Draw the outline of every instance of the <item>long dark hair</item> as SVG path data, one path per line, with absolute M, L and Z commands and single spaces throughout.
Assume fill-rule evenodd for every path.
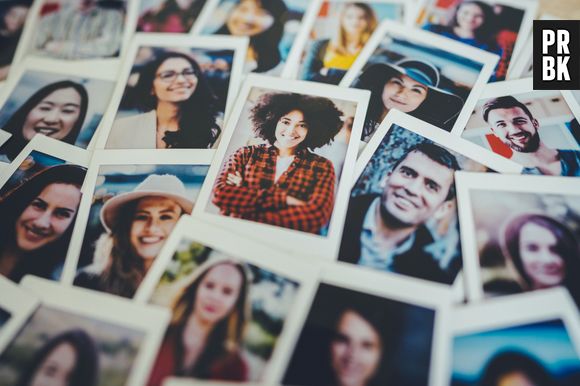
M 73 329 L 61 333 L 53 337 L 49 340 L 36 352 L 27 369 L 23 371 L 18 381 L 17 386 L 29 386 L 35 374 L 40 366 L 53 351 L 59 346 L 63 344 L 69 344 L 74 348 L 76 356 L 75 363 L 73 370 L 68 381 L 67 386 L 97 386 L 99 371 L 99 360 L 97 346 L 93 339 L 82 329 Z
M 134 89 L 137 106 L 140 110 L 145 112 L 156 109 L 158 100 L 156 96 L 152 94 L 153 84 L 158 68 L 167 60 L 173 58 L 180 58 L 186 60 L 192 67 L 198 80 L 195 91 L 186 101 L 180 102 L 179 129 L 176 133 L 166 133 L 167 140 L 169 147 L 178 148 L 207 148 L 212 146 L 219 136 L 221 130 L 215 121 L 218 113 L 217 100 L 197 62 L 188 55 L 177 52 L 165 52 L 147 64 L 140 72 L 139 79 Z
M 81 99 L 79 116 L 68 135 L 61 140 L 66 143 L 73 144 L 75 143 L 82 127 L 86 116 L 88 105 L 88 94 L 84 86 L 78 83 L 69 80 L 65 80 L 49 84 L 42 88 L 32 95 L 11 117 L 4 126 L 3 130 L 12 134 L 12 137 L 0 148 L 0 152 L 6 154 L 9 159 L 13 160 L 29 141 L 22 136 L 22 129 L 25 121 L 30 111 L 34 108 L 46 97 L 57 90 L 69 88 L 73 88 L 79 95 Z
M 0 213 L 2 214 L 0 222 L 0 235 L 2 242 L 0 246 L 0 259 L 3 249 L 15 242 L 15 223 L 27 206 L 48 186 L 55 183 L 70 184 L 81 188 L 86 172 L 84 167 L 66 164 L 53 166 L 34 175 L 4 195 L 0 200 Z M 67 230 L 56 240 L 34 251 L 29 252 L 20 258 L 12 272 L 9 274 L 9 278 L 18 282 L 26 273 L 50 279 L 54 271 L 64 260 L 71 237 L 73 228 L 76 218 L 76 213 Z
M 472 4 L 478 6 L 484 14 L 484 22 L 478 29 L 473 32 L 477 40 L 484 41 L 489 43 L 492 40 L 494 27 L 496 29 L 496 16 L 491 6 L 485 2 L 473 0 L 467 0 L 460 3 L 455 10 L 453 17 L 452 16 L 450 27 L 454 27 L 458 26 L 457 17 L 459 10 L 462 6 Z
M 161 7 L 155 10 L 149 10 L 144 14 L 139 22 L 139 30 L 142 30 L 140 25 L 148 22 L 162 24 L 166 23 L 168 18 L 174 16 L 179 17 L 182 25 L 191 27 L 199 15 L 207 0 L 192 0 L 190 7 L 186 10 L 182 10 L 177 4 L 176 0 L 166 0 Z
M 255 51 L 257 58 L 257 67 L 253 72 L 266 72 L 277 66 L 281 60 L 281 55 L 279 49 L 279 45 L 284 33 L 284 27 L 286 20 L 288 9 L 283 0 L 240 0 L 238 4 L 244 1 L 252 1 L 259 4 L 265 10 L 273 16 L 274 22 L 268 29 L 254 36 L 250 36 L 250 45 Z M 216 34 L 232 35 L 225 23 L 221 28 L 216 31 Z
M 212 366 L 216 360 L 224 357 L 230 351 L 236 349 L 242 338 L 247 319 L 249 318 L 248 299 L 250 280 L 247 269 L 243 263 L 227 260 L 223 260 L 215 262 L 207 262 L 205 267 L 200 267 L 201 272 L 183 291 L 173 306 L 172 322 L 168 330 L 168 335 L 175 334 L 174 338 L 179 342 L 176 346 L 176 356 L 179 360 L 179 366 L 184 353 L 183 343 L 181 343 L 183 331 L 189 317 L 194 309 L 197 292 L 200 284 L 210 271 L 220 265 L 230 265 L 237 269 L 242 278 L 242 285 L 234 306 L 229 315 L 217 323 L 210 334 L 206 342 L 205 347 L 193 369 L 180 369 L 177 375 L 185 375 L 205 379 L 210 377 Z

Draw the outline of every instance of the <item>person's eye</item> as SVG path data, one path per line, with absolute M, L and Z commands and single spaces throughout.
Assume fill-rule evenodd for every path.
M 45 112 L 49 111 L 53 108 L 51 106 L 41 105 L 42 106 L 38 106 L 38 110 Z
M 281 121 L 280 122 L 285 125 L 289 125 L 290 124 L 290 120 L 286 119 L 281 119 Z
M 302 123 L 298 125 L 300 126 L 298 127 L 305 128 L 307 129 L 308 128 L 307 124 L 303 123 Z
M 69 108 L 67 109 L 63 109 L 62 112 L 66 114 L 75 114 L 79 111 L 78 110 L 73 108 Z
M 189 76 L 196 75 L 195 71 L 192 69 L 187 69 L 183 70 L 182 74 L 185 76 Z
M 539 247 L 537 244 L 529 244 L 527 245 L 526 246 L 526 250 L 530 252 L 535 252 L 539 251 L 540 248 Z
M 148 220 L 148 215 L 144 214 L 137 214 L 134 216 L 134 220 L 137 221 L 144 221 Z
M 46 203 L 40 200 L 34 200 L 31 204 L 32 207 L 36 209 L 42 210 L 46 209 Z
M 496 127 L 501 128 L 507 127 L 506 126 L 506 124 L 504 123 L 498 123 L 497 122 Z
M 171 220 L 175 219 L 175 216 L 172 214 L 164 214 L 160 216 L 160 219 L 163 220 Z
M 516 119 L 514 122 L 519 125 L 522 125 L 527 123 L 527 120 L 523 119 Z
M 55 216 L 58 218 L 63 219 L 67 219 L 72 217 L 72 212 L 71 212 L 68 210 L 57 210 L 59 209 L 55 210 Z
M 416 93 L 420 95 L 424 95 L 426 92 L 427 91 L 423 88 L 419 87 L 414 87 L 413 89 L 412 87 L 412 92 Z
M 170 79 L 172 78 L 177 74 L 173 71 L 167 71 L 159 74 L 159 77 L 164 80 Z
M 404 167 L 403 166 L 400 170 L 400 172 L 403 176 L 410 177 L 415 177 L 416 175 L 416 174 L 412 169 Z
M 365 350 L 370 350 L 374 348 L 374 344 L 370 342 L 364 342 L 363 341 L 362 346 Z
M 215 284 L 212 282 L 206 282 L 205 285 L 206 288 L 211 290 L 211 289 L 215 288 Z
M 434 192 L 438 192 L 440 188 L 440 186 L 434 182 L 432 181 L 428 181 L 427 180 L 426 185 L 428 189 L 429 190 Z
M 222 291 L 224 295 L 231 295 L 233 293 L 233 289 L 232 289 L 228 287 L 227 287 L 222 290 Z
M 404 85 L 403 84 L 403 81 L 401 79 L 397 78 L 392 78 L 389 82 L 389 83 L 394 84 L 400 86 Z

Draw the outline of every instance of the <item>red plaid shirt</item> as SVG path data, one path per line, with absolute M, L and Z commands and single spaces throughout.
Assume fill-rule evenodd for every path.
M 330 221 L 334 202 L 335 174 L 332 162 L 305 149 L 296 153 L 293 162 L 275 183 L 275 173 L 278 149 L 270 145 L 245 146 L 235 152 L 224 165 L 214 187 L 212 202 L 220 208 L 222 214 L 316 234 Z M 228 174 L 234 174 L 238 171 L 243 179 L 240 187 L 226 184 Z M 288 195 L 306 202 L 306 205 L 289 205 L 285 202 Z

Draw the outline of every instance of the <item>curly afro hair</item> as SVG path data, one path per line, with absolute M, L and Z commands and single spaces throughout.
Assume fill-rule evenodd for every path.
M 261 96 L 256 104 L 251 110 L 250 117 L 256 135 L 272 145 L 276 142 L 275 132 L 277 124 L 281 117 L 294 110 L 298 110 L 302 112 L 308 128 L 307 138 L 298 146 L 300 150 L 305 148 L 314 149 L 330 143 L 343 125 L 341 118 L 343 114 L 330 99 L 292 93 L 269 93 Z

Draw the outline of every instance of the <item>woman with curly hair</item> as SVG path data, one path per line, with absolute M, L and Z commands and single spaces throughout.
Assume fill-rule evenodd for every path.
M 30 274 L 48 279 L 59 279 L 61 269 L 65 259 L 81 198 L 81 188 L 87 170 L 81 166 L 64 164 L 50 167 L 35 174 L 0 198 L 0 273 L 18 283 L 25 275 Z
M 82 269 L 75 278 L 74 285 L 125 297 L 132 297 L 157 256 L 168 237 L 182 215 L 191 212 L 193 203 L 187 194 L 183 183 L 174 175 L 160 175 L 154 174 L 149 176 L 132 191 L 120 194 L 107 200 L 101 209 L 100 220 L 106 232 L 97 240 L 92 264 Z
M 12 134 L 9 140 L 0 147 L 0 156 L 11 162 L 37 133 L 71 144 L 75 143 L 83 125 L 86 115 L 89 101 L 88 94 L 84 86 L 73 81 L 65 80 L 46 85 L 37 91 L 22 104 L 4 125 L 2 129 Z
M 235 217 L 312 233 L 319 234 L 330 219 L 334 205 L 335 171 L 331 161 L 311 151 L 331 142 L 342 126 L 342 112 L 327 98 L 288 93 L 269 93 L 261 96 L 251 111 L 250 118 L 255 135 L 267 143 L 259 145 L 246 146 L 237 150 L 224 164 L 213 190 L 213 203 L 219 207 L 223 215 Z
M 225 258 L 221 258 L 208 261 L 199 267 L 188 285 L 182 291 L 173 305 L 172 318 L 149 378 L 148 386 L 160 386 L 166 377 L 174 376 L 213 380 L 247 381 L 249 377 L 249 367 L 241 352 L 240 346 L 246 324 L 250 317 L 249 292 L 251 280 L 249 270 L 245 264 Z
M 137 28 L 137 32 L 155 32 L 178 33 L 186 33 L 190 31 L 195 21 L 199 15 L 207 0 L 163 0 L 161 3 L 144 11 L 144 12 L 139 18 Z
M 51 338 L 37 351 L 28 367 L 21 374 L 17 386 L 41 386 L 45 385 L 58 386 L 94 386 L 98 385 L 99 367 L 99 356 L 96 343 L 83 329 L 73 329 L 61 333 Z
M 261 73 L 271 71 L 279 65 L 282 59 L 278 48 L 283 36 L 288 9 L 283 0 L 240 0 L 230 12 L 224 25 L 215 32 L 215 34 L 238 36 L 246 36 L 250 39 L 247 62 L 250 71 Z
M 221 131 L 216 121 L 218 115 L 217 100 L 197 62 L 188 55 L 177 52 L 165 52 L 144 66 L 139 75 L 139 79 L 132 95 L 135 100 L 131 101 L 143 113 L 133 116 L 115 119 L 107 141 L 106 148 L 135 148 L 139 149 L 182 148 L 211 148 L 216 141 Z
M 348 2 L 343 5 L 339 17 L 339 27 L 335 37 L 331 39 L 323 39 L 314 41 L 306 54 L 303 67 L 302 79 L 333 84 L 338 84 L 346 72 L 351 66 L 377 26 L 377 20 L 374 11 L 367 3 L 355 2 Z

